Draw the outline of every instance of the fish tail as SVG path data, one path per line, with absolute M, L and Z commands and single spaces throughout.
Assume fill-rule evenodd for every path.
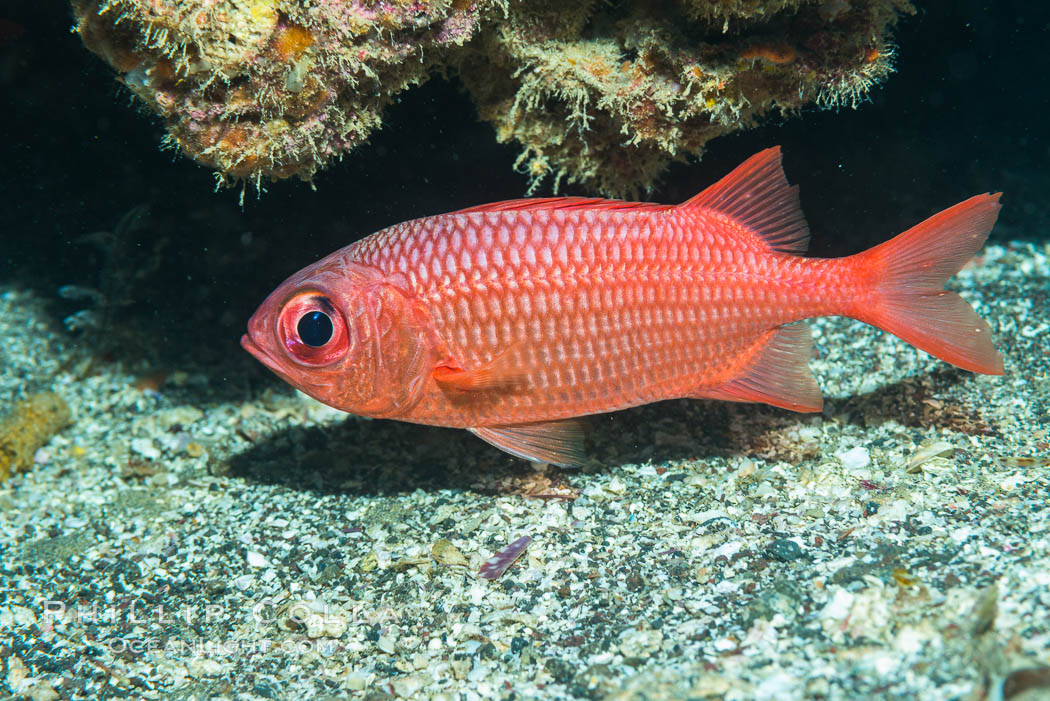
M 888 241 L 853 257 L 859 269 L 872 275 L 872 286 L 856 300 L 854 317 L 880 328 L 941 359 L 966 370 L 987 374 L 1004 374 L 1003 358 L 993 345 L 991 329 L 967 302 L 954 292 L 944 290 L 942 286 L 970 260 L 985 242 L 996 220 L 1001 193 L 975 196 L 941 212 Z

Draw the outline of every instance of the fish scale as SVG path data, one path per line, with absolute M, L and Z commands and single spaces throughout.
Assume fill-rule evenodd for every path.
M 936 215 L 871 250 L 841 259 L 802 258 L 809 235 L 795 189 L 787 184 L 778 149 L 766 149 L 688 202 L 673 206 L 579 198 L 526 199 L 501 202 L 394 225 L 330 255 L 289 278 L 268 297 L 253 316 L 241 344 L 280 377 L 331 406 L 361 415 L 468 429 L 499 448 L 528 459 L 567 465 L 583 461 L 582 432 L 574 418 L 671 398 L 690 397 L 764 403 L 797 411 L 820 411 L 823 397 L 807 365 L 813 345 L 803 319 L 840 314 L 869 323 L 966 370 L 1001 375 L 1002 358 L 991 343 L 991 328 L 958 296 L 942 287 L 982 245 L 995 221 L 999 195 L 978 195 Z
M 384 272 L 403 271 L 428 310 L 436 332 L 447 348 L 446 361 L 465 367 L 482 367 L 510 348 L 512 363 L 526 375 L 533 392 L 501 394 L 498 402 L 450 402 L 441 394 L 425 400 L 410 415 L 414 420 L 471 427 L 495 412 L 506 423 L 532 422 L 612 410 L 675 396 L 687 396 L 718 385 L 735 357 L 755 345 L 761 335 L 779 324 L 834 311 L 825 301 L 818 304 L 798 293 L 812 280 L 823 279 L 827 265 L 811 259 L 805 271 L 789 256 L 744 246 L 719 232 L 725 218 L 717 213 L 685 213 L 671 209 L 617 212 L 600 222 L 595 212 L 567 210 L 470 213 L 410 222 L 380 233 L 381 245 L 366 241 L 351 256 Z M 445 257 L 440 269 L 427 263 Z M 683 311 L 680 320 L 671 320 L 675 309 Z

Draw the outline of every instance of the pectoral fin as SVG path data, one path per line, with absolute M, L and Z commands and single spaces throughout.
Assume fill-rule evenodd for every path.
M 435 369 L 433 375 L 436 382 L 447 390 L 470 391 L 500 389 L 519 389 L 525 386 L 527 379 L 525 370 L 518 365 L 519 355 L 512 352 L 514 345 L 494 358 L 484 366 L 471 370 L 456 367 L 442 366 Z
M 508 453 L 532 461 L 567 467 L 577 466 L 583 463 L 585 457 L 583 443 L 583 423 L 576 419 L 566 419 L 554 421 L 498 426 L 477 427 L 468 429 L 482 439 Z

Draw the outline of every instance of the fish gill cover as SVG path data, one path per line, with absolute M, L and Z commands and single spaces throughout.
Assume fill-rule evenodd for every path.
M 500 142 L 516 142 L 522 148 L 516 166 L 529 175 L 532 185 L 575 183 L 610 196 L 632 196 L 649 189 L 670 162 L 687 154 L 700 155 L 709 139 L 750 126 L 764 113 L 791 113 L 806 105 L 852 106 L 890 72 L 894 52 L 889 34 L 900 13 L 914 12 L 908 0 L 699 0 L 561 3 L 548 0 L 435 0 L 431 2 L 348 0 L 303 3 L 292 0 L 73 0 L 77 31 L 86 46 L 115 68 L 123 84 L 165 121 L 167 144 L 214 170 L 222 185 L 295 177 L 309 181 L 318 170 L 362 143 L 382 124 L 384 110 L 402 92 L 436 74 L 456 73 Z

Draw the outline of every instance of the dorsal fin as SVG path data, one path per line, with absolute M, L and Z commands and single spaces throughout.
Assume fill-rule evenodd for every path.
M 805 252 L 809 239 L 809 229 L 801 210 L 797 186 L 789 186 L 781 164 L 781 152 L 778 146 L 760 152 L 749 158 L 722 179 L 682 204 L 681 208 L 702 208 L 715 210 L 735 220 L 749 229 L 775 251 L 796 254 Z
M 754 363 L 743 375 L 720 387 L 696 393 L 693 397 L 748 402 L 759 402 L 799 412 L 820 412 L 823 406 L 823 399 L 819 388 L 808 366 L 813 346 L 810 328 L 805 324 L 793 324 L 779 327 L 770 332 Z
M 529 198 L 499 201 L 458 210 L 451 214 L 510 211 L 545 210 L 600 210 L 665 211 L 673 208 L 672 206 L 643 202 L 634 202 L 597 198 L 575 197 L 552 197 L 550 198 Z

